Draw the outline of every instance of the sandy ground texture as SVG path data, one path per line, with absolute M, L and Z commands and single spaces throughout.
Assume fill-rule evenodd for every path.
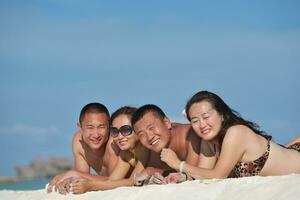
M 196 199 L 203 200 L 265 200 L 300 200 L 300 174 L 291 174 L 291 175 L 271 177 L 249 177 L 234 179 L 229 179 L 219 180 L 215 179 L 211 180 L 198 180 L 185 182 L 180 184 L 158 185 L 151 185 L 140 187 L 121 187 L 113 190 L 89 192 L 81 195 L 77 195 L 69 194 L 64 196 L 56 193 L 47 194 L 45 189 L 41 190 L 27 191 L 14 191 L 4 190 L 0 191 L 0 200 L 27 200 L 50 200 L 48 199 L 63 200 L 67 199 L 70 200 L 94 200 L 98 199 L 103 200 L 159 200 L 164 199 L 173 200 L 192 200 Z

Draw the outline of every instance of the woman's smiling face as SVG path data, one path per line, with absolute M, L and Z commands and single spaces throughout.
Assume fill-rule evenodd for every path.
M 131 128 L 132 131 L 130 135 L 124 136 L 119 132 L 119 134 L 115 137 L 113 138 L 115 143 L 116 143 L 121 150 L 129 150 L 134 148 L 137 142 L 138 138 L 137 136 Z M 127 115 L 123 114 L 121 114 L 113 120 L 112 124 L 112 128 L 117 128 L 119 131 L 120 129 L 120 128 L 126 126 L 131 127 L 130 119 Z
M 222 125 L 223 118 L 213 107 L 210 102 L 206 101 L 203 101 L 195 103 L 190 107 L 189 111 L 190 120 L 192 127 L 197 134 L 203 139 L 209 141 L 215 139 L 218 135 L 221 129 Z

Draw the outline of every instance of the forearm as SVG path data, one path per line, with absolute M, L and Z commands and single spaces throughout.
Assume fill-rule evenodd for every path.
M 164 171 L 163 169 L 152 167 L 147 167 L 143 170 L 149 175 L 153 175 L 157 172 L 162 174 Z
M 187 163 L 185 163 L 185 164 L 182 171 L 196 179 L 204 179 L 221 178 L 225 178 L 227 177 L 222 174 L 217 173 L 215 169 L 209 169 L 201 168 L 194 166 L 191 165 Z M 177 169 L 179 172 L 179 167 Z
M 78 172 L 78 176 L 81 178 L 84 178 L 89 180 L 98 181 L 104 181 L 108 180 L 108 177 L 106 176 L 93 175 L 88 173 Z
M 133 179 L 127 178 L 129 179 L 112 180 L 102 181 L 92 181 L 90 186 L 90 190 L 95 191 L 102 190 L 106 190 L 113 189 L 118 187 L 127 186 L 134 186 Z

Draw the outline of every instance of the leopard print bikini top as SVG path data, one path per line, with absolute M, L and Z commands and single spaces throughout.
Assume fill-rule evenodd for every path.
M 266 152 L 260 157 L 254 161 L 244 162 L 239 161 L 235 166 L 231 173 L 232 174 L 228 177 L 240 177 L 253 176 L 258 175 L 264 166 L 269 156 L 270 148 L 270 139 L 268 139 L 267 148 Z

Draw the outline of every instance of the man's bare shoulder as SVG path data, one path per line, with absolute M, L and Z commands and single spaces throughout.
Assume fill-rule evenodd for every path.
M 191 124 L 186 124 L 178 123 L 174 122 L 173 124 L 172 122 L 172 130 L 175 130 L 173 131 L 181 133 L 184 132 L 188 132 L 191 126 L 189 125 Z
M 74 135 L 72 141 L 72 146 L 74 153 L 77 152 L 81 152 L 83 151 L 82 142 L 82 137 L 80 132 L 78 130 Z
M 173 123 L 172 124 L 172 134 L 176 136 L 177 137 L 188 137 L 188 135 L 193 134 L 194 134 L 194 132 L 190 124 Z

